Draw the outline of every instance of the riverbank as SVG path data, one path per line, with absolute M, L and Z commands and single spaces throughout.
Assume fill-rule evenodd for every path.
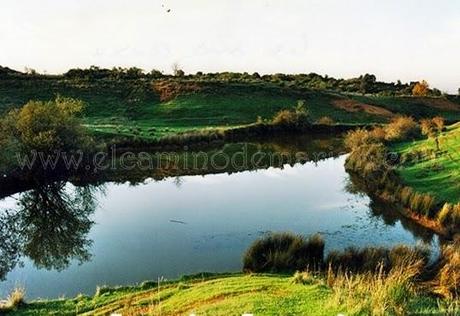
M 70 315 L 107 315 L 111 313 L 117 313 L 125 315 L 242 315 L 247 312 L 256 315 L 336 315 L 340 313 L 351 315 L 358 313 L 337 301 L 337 295 L 331 287 L 327 285 L 327 279 L 320 276 L 310 276 L 267 274 L 254 274 L 248 275 L 236 273 L 222 275 L 202 274 L 186 277 L 173 281 L 157 281 L 145 282 L 137 286 L 129 287 L 108 288 L 104 287 L 98 288 L 94 297 L 81 295 L 75 298 L 51 300 L 33 301 L 12 310 L 7 315 L 33 316 L 49 314 Z M 441 314 L 445 312 L 446 304 L 434 298 L 421 295 L 412 299 L 406 312 L 416 314 Z
M 397 119 L 383 128 L 375 128 L 369 131 L 359 130 L 349 133 L 346 140 L 351 153 L 346 162 L 346 169 L 361 181 L 360 189 L 375 198 L 397 205 L 396 209 L 404 216 L 444 237 L 451 238 L 458 233 L 460 225 L 460 203 L 458 203 L 457 169 L 456 160 L 453 156 L 458 150 L 458 124 L 452 125 L 442 135 L 437 135 L 435 131 L 430 131 L 430 137 L 423 139 L 420 134 L 424 129 L 423 124 L 432 124 L 428 121 L 422 122 L 421 125 L 409 117 Z M 433 143 L 440 142 L 440 138 L 445 145 L 445 150 L 434 147 Z M 440 131 L 445 127 L 441 124 Z
M 397 169 L 404 183 L 418 191 L 431 194 L 440 200 L 455 204 L 460 202 L 459 186 L 460 178 L 460 123 L 458 123 L 447 127 L 445 131 L 438 136 L 440 151 L 436 149 L 435 139 L 432 138 L 392 145 L 391 150 L 398 152 L 402 157 L 403 165 Z

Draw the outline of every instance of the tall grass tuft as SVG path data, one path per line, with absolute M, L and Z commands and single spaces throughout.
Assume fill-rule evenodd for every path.
M 435 286 L 435 292 L 442 295 L 447 298 L 452 299 L 460 297 L 460 238 L 458 237 L 454 242 L 443 247 L 441 253 L 441 258 L 439 268 L 436 276 L 434 280 Z
M 340 271 L 336 272 L 330 268 L 327 277 L 327 282 L 334 292 L 328 304 L 335 307 L 340 306 L 350 314 L 367 315 L 404 315 L 411 300 L 416 294 L 416 288 L 413 280 L 421 273 L 423 262 L 413 262 L 409 265 L 395 267 L 385 274 L 383 265 L 379 265 L 376 272 L 368 272 L 355 274 Z
M 324 239 L 319 235 L 314 235 L 308 238 L 290 233 L 273 233 L 255 241 L 244 254 L 243 259 L 243 270 L 249 272 L 290 272 L 307 269 L 308 267 L 313 268 L 319 267 L 322 264 L 324 252 Z
M 21 287 L 17 287 L 9 294 L 8 298 L 5 303 L 1 304 L 0 302 L 0 312 L 8 312 L 16 309 L 20 307 L 25 304 L 25 288 Z

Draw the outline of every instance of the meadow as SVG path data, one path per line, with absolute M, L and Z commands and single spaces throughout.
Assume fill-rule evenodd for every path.
M 460 119 L 460 102 L 457 98 L 362 95 L 335 91 L 306 89 L 302 87 L 262 81 L 256 81 L 248 83 L 198 81 L 194 79 L 126 79 L 72 80 L 60 78 L 4 79 L 0 88 L 0 113 L 22 106 L 30 100 L 52 100 L 58 95 L 82 100 L 86 105 L 83 115 L 84 124 L 96 135 L 104 138 L 119 137 L 142 139 L 159 139 L 165 136 L 191 131 L 236 128 L 263 121 L 269 121 L 281 110 L 294 108 L 301 100 L 306 104 L 312 122 L 326 121 L 330 124 L 368 124 L 388 122 L 391 117 L 400 114 L 409 114 L 419 118 L 442 114 L 449 120 Z
M 403 155 L 413 153 L 420 153 L 420 159 L 414 162 L 409 162 L 399 169 L 399 173 L 405 184 L 420 192 L 428 193 L 436 196 L 439 200 L 449 202 L 454 204 L 460 202 L 460 198 L 459 194 L 460 188 L 460 158 L 459 154 L 460 144 L 460 125 L 458 123 L 447 127 L 446 131 L 439 135 L 440 151 L 437 151 L 435 140 L 432 138 L 402 143 L 394 145 L 393 149 L 399 152 Z

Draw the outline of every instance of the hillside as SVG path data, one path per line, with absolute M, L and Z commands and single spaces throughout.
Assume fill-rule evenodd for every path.
M 348 94 L 323 90 L 315 90 L 264 82 L 235 83 L 195 81 L 191 80 L 154 80 L 145 78 L 116 80 L 109 79 L 87 80 L 71 80 L 60 78 L 44 78 L 39 77 L 24 79 L 0 79 L 0 112 L 4 113 L 10 109 L 21 106 L 29 100 L 48 100 L 60 95 L 80 99 L 86 102 L 85 121 L 90 129 L 100 134 L 134 136 L 145 138 L 156 138 L 169 134 L 187 130 L 221 127 L 234 127 L 252 123 L 258 119 L 270 119 L 280 110 L 294 107 L 299 100 L 305 100 L 313 120 L 318 120 L 326 115 L 336 122 L 348 124 L 385 122 L 395 115 L 402 114 L 423 117 L 442 115 L 450 120 L 460 120 L 460 99 L 453 97 L 413 97 Z
M 90 297 L 81 295 L 73 299 L 61 299 L 49 301 L 38 301 L 32 302 L 7 315 L 16 315 L 31 316 L 48 314 L 71 315 L 108 315 L 112 313 L 120 313 L 124 315 L 214 315 L 242 315 L 246 313 L 252 313 L 256 315 L 329 315 L 333 316 L 343 313 L 354 315 L 360 315 L 366 313 L 349 310 L 341 306 L 333 298 L 333 292 L 322 279 L 313 279 L 303 284 L 294 282 L 292 276 L 259 274 L 253 275 L 246 275 L 236 274 L 216 276 L 205 275 L 184 278 L 179 281 L 164 282 L 158 287 L 156 282 L 146 282 L 136 287 L 105 288 L 99 289 L 94 297 Z M 424 297 L 416 297 L 409 305 L 409 313 L 442 314 L 435 299 Z
M 458 123 L 448 127 L 446 131 L 439 137 L 440 147 L 440 152 L 436 152 L 436 147 L 434 139 L 427 139 L 400 144 L 393 148 L 403 154 L 411 153 L 420 155 L 420 159 L 414 163 L 409 163 L 399 170 L 400 175 L 405 183 L 420 192 L 429 193 L 437 197 L 439 201 L 445 201 L 453 203 L 460 203 L 460 197 L 457 195 L 460 190 L 460 158 L 459 154 L 460 148 L 460 124 Z

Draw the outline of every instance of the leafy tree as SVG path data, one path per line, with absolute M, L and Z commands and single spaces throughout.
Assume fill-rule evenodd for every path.
M 10 144 L 10 146 L 15 146 L 26 155 L 32 151 L 42 152 L 46 154 L 54 154 L 57 152 L 74 152 L 80 150 L 87 150 L 91 144 L 91 140 L 87 134 L 85 129 L 80 123 L 79 116 L 83 110 L 83 104 L 81 101 L 57 96 L 55 100 L 46 102 L 38 101 L 30 101 L 25 106 L 20 109 L 12 110 L 2 121 L 1 130 L 3 142 Z
M 179 65 L 178 63 L 174 63 L 172 66 L 174 76 L 178 77 L 182 77 L 186 74 L 185 73 L 182 69 L 181 70 Z
M 421 82 L 417 82 L 413 88 L 412 91 L 413 96 L 425 96 L 428 94 L 429 90 L 429 85 L 427 81 L 423 80 Z
M 421 125 L 422 133 L 423 134 L 430 138 L 433 138 L 435 142 L 437 151 L 440 151 L 439 136 L 442 131 L 443 131 L 445 124 L 444 118 L 440 117 L 436 117 L 432 119 L 425 119 L 421 120 L 420 125 Z
M 374 84 L 375 84 L 376 80 L 376 76 L 372 74 L 365 74 L 365 75 L 360 77 L 360 92 L 363 94 L 371 92 Z

